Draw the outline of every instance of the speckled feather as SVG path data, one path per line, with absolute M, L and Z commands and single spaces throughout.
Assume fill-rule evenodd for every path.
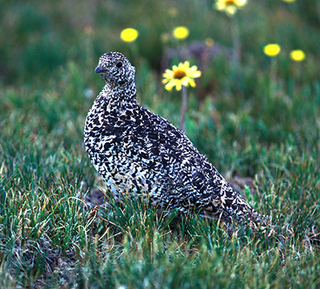
M 161 207 L 170 211 L 177 207 L 183 214 L 193 212 L 224 221 L 230 222 L 235 220 L 243 222 L 256 224 L 260 222 L 260 216 L 254 210 L 226 181 L 204 155 L 200 153 L 183 132 L 161 117 L 140 106 L 136 100 L 135 75 L 135 69 L 121 53 L 110 52 L 101 56 L 95 72 L 101 74 L 106 83 L 103 89 L 97 97 L 87 116 L 85 125 L 84 138 L 85 148 L 90 159 L 95 168 L 105 181 L 107 186 L 115 196 L 120 198 L 124 195 L 140 196 L 151 201 L 152 205 Z

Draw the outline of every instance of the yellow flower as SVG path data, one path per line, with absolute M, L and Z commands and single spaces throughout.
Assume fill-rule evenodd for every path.
M 120 34 L 120 37 L 122 41 L 127 42 L 132 42 L 136 40 L 139 34 L 139 33 L 136 29 L 132 28 L 127 28 L 123 30 L 122 30 Z
M 304 51 L 300 50 L 292 50 L 290 53 L 290 58 L 294 61 L 300 62 L 304 60 L 305 59 L 305 55 Z
M 86 27 L 85 25 L 84 32 L 87 36 L 88 35 L 92 34 L 93 30 L 93 28 L 91 26 L 87 25 Z
M 232 16 L 236 13 L 237 9 L 238 9 L 247 4 L 247 0 L 216 0 L 215 4 L 214 2 L 214 6 L 217 10 L 221 11 L 225 11 L 228 16 Z
M 165 43 L 167 43 L 171 38 L 171 34 L 167 33 L 162 33 L 160 36 L 161 41 Z
M 172 32 L 174 38 L 181 40 L 186 39 L 189 35 L 189 29 L 187 27 L 183 26 L 179 26 L 175 28 L 174 27 L 173 34 Z
M 288 3 L 297 1 L 295 0 L 283 0 L 284 2 L 288 2 Z
M 277 44 L 269 44 L 264 47 L 264 52 L 267 56 L 271 57 L 275 57 L 276 56 L 280 53 L 281 49 L 281 47 Z
M 171 91 L 174 86 L 175 86 L 177 91 L 181 90 L 182 86 L 188 87 L 189 83 L 191 87 L 196 87 L 195 83 L 194 78 L 197 78 L 201 76 L 201 71 L 198 71 L 196 66 L 195 65 L 190 68 L 190 66 L 189 61 L 185 61 L 184 63 L 179 63 L 178 67 L 175 64 L 172 68 L 172 70 L 166 69 L 165 73 L 163 73 L 163 78 L 162 83 L 165 84 L 165 89 L 169 91 Z
M 206 46 L 208 47 L 212 47 L 214 44 L 214 40 L 211 38 L 207 38 L 205 41 Z
M 178 10 L 176 8 L 172 7 L 168 10 L 169 15 L 173 17 L 174 17 L 178 14 Z

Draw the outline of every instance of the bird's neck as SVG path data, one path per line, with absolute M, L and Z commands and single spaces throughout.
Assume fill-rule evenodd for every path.
M 119 111 L 120 112 L 131 108 L 137 105 L 136 94 L 136 89 L 135 84 L 134 82 L 122 84 L 109 83 L 107 82 L 100 94 L 100 95 L 103 99 L 103 101 L 110 109 L 115 110 L 115 109 Z

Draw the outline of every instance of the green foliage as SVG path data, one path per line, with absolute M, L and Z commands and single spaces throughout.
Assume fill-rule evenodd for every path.
M 0 20 L 0 257 L 0 288 L 58 288 L 62 286 L 84 288 L 290 288 L 315 288 L 320 286 L 319 262 L 320 128 L 319 22 L 320 16 L 317 0 L 299 1 L 290 4 L 280 1 L 251 1 L 236 15 L 241 39 L 241 61 L 236 68 L 231 60 L 233 45 L 231 19 L 213 9 L 211 0 L 166 1 L 41 1 L 1 1 Z M 188 59 L 204 72 L 195 89 L 188 89 L 188 109 L 186 117 L 186 133 L 199 150 L 231 181 L 233 177 L 250 178 L 255 185 L 242 190 L 246 198 L 262 215 L 267 215 L 275 227 L 275 237 L 257 236 L 251 232 L 236 230 L 230 235 L 213 221 L 196 216 L 179 219 L 175 212 L 167 216 L 139 200 L 127 200 L 120 204 L 107 194 L 103 205 L 94 208 L 87 202 L 97 185 L 95 172 L 85 152 L 83 144 L 83 128 L 87 111 L 104 83 L 93 71 L 102 52 L 117 50 L 126 54 L 135 66 L 140 103 L 178 125 L 181 102 L 181 93 L 164 91 L 161 81 L 161 74 L 167 66 L 186 59 L 180 55 L 168 56 L 168 47 L 178 52 L 194 41 L 202 42 L 209 37 L 213 39 L 218 52 L 211 58 L 200 59 L 196 57 Z M 134 26 L 140 33 L 135 43 L 122 43 L 119 38 L 120 30 Z M 190 30 L 190 37 L 181 43 L 170 37 L 173 27 L 185 24 Z M 269 59 L 261 51 L 268 42 L 278 42 L 283 50 L 277 58 Z M 293 49 L 304 49 L 307 59 L 301 63 L 293 63 L 288 54 Z

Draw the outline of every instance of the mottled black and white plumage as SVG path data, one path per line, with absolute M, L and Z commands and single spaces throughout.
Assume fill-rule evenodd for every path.
M 225 180 L 211 163 L 195 147 L 183 132 L 161 117 L 140 106 L 136 100 L 135 69 L 121 53 L 109 52 L 101 56 L 95 72 L 101 74 L 106 83 L 103 89 L 97 97 L 87 116 L 85 125 L 84 140 L 87 153 L 95 168 L 105 181 L 108 187 L 117 198 L 128 194 L 141 196 L 151 201 L 152 205 L 161 207 L 170 210 L 176 208 L 182 213 L 196 212 L 202 215 L 229 222 L 233 220 L 256 224 L 260 222 L 260 217 L 253 209 Z

